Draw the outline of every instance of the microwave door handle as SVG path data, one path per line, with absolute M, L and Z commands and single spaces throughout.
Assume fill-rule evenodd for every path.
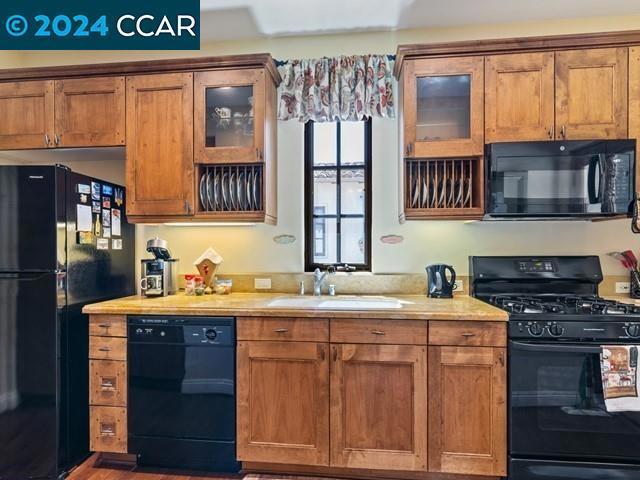
M 556 353 L 573 353 L 594 354 L 598 354 L 602 353 L 602 346 L 596 346 L 568 345 L 566 344 L 562 345 L 550 344 L 535 344 L 516 342 L 511 342 L 511 348 L 514 350 L 528 351 L 533 352 Z
M 588 169 L 587 190 L 588 188 L 588 199 L 590 204 L 596 204 L 601 202 L 602 191 L 601 193 L 603 179 L 602 164 L 601 159 L 602 155 L 597 155 L 592 158 L 589 164 Z

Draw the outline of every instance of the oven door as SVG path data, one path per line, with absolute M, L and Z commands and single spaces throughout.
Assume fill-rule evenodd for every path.
M 605 147 L 572 149 L 569 145 L 565 151 L 538 151 L 532 147 L 530 152 L 523 146 L 524 151 L 509 150 L 492 153 L 489 171 L 490 194 L 488 200 L 488 214 L 493 217 L 562 216 L 577 217 L 627 214 L 631 204 L 634 189 L 633 174 L 634 155 L 632 151 L 608 153 Z
M 529 343 L 510 341 L 510 391 L 509 395 L 510 421 L 510 456 L 521 458 L 600 460 L 637 462 L 640 442 L 640 412 L 626 412 L 608 413 L 605 408 L 600 369 L 600 359 L 601 345 L 591 343 L 587 344 Z

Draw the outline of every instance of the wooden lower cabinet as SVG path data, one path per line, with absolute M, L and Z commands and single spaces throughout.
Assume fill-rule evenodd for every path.
M 237 404 L 238 408 L 237 451 L 239 460 L 246 461 L 314 465 L 329 465 L 329 372 L 328 343 L 239 341 L 237 353 Z
M 432 347 L 429 351 L 429 471 L 447 473 L 503 476 L 506 472 L 506 349 L 499 347 Z
M 427 470 L 427 346 L 395 345 L 341 344 L 332 346 L 331 397 L 331 465 L 341 467 L 394 470 Z

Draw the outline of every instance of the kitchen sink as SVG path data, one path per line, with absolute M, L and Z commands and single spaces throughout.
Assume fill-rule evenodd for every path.
M 396 298 L 379 296 L 347 296 L 325 297 L 312 297 L 296 296 L 294 297 L 281 297 L 273 300 L 267 305 L 270 307 L 293 308 L 335 309 L 367 310 L 388 309 L 397 309 L 402 308 L 402 302 Z

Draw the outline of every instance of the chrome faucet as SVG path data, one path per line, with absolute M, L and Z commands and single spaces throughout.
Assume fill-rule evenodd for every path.
M 314 285 L 314 296 L 320 296 L 322 293 L 322 286 L 328 275 L 335 273 L 335 269 L 333 266 L 329 266 L 325 272 L 321 272 L 320 268 L 316 268 L 313 273 Z

